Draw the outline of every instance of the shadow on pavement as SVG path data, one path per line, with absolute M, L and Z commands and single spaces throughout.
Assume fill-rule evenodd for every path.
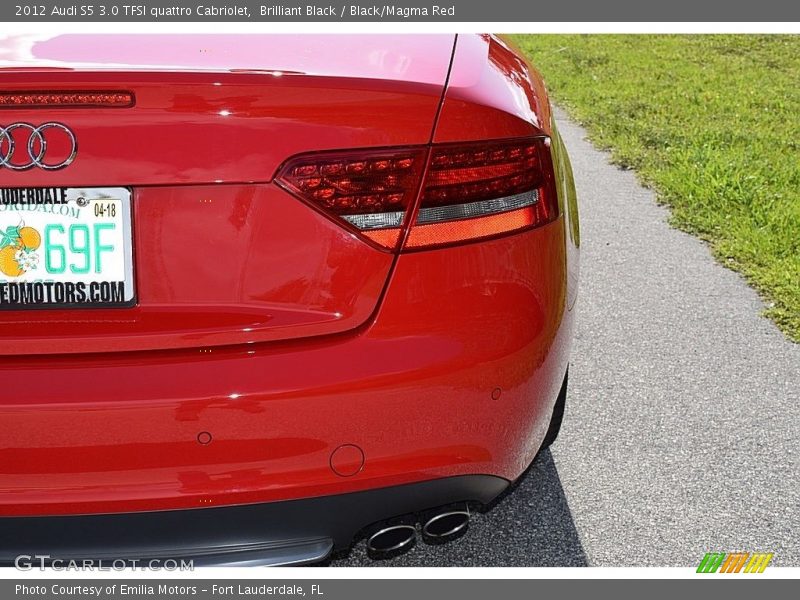
M 331 566 L 587 566 L 587 561 L 550 451 L 544 451 L 525 474 L 508 490 L 483 511 L 473 516 L 468 534 L 450 543 L 437 546 L 430 546 L 420 542 L 409 552 L 393 559 L 375 561 L 368 558 L 362 541 L 349 552 L 330 561 Z

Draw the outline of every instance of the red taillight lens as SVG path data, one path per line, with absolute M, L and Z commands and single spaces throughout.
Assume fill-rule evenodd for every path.
M 326 214 L 344 221 L 380 245 L 390 248 L 396 247 L 404 220 L 418 192 L 420 177 L 424 164 L 425 150 L 420 148 L 360 151 L 300 156 L 291 160 L 282 168 L 278 176 L 279 183 Z
M 558 202 L 554 191 L 550 152 L 545 138 L 528 138 L 519 140 L 488 141 L 462 144 L 434 146 L 428 151 L 422 148 L 389 149 L 302 155 L 290 160 L 279 171 L 277 182 L 327 215 L 343 221 L 376 244 L 386 248 L 396 248 L 404 227 L 409 227 L 404 249 L 429 248 L 486 238 L 539 226 L 553 221 L 558 215 Z M 427 156 L 428 164 L 421 192 L 420 181 Z M 414 215 L 414 223 L 408 223 L 408 215 Z
M 458 204 L 512 195 L 531 190 L 542 176 L 536 140 L 518 142 L 485 142 L 462 145 L 436 147 L 432 152 L 429 171 L 426 178 L 422 207 Z
M 406 248 L 426 248 L 485 238 L 542 225 L 554 220 L 558 215 L 557 199 L 552 190 L 552 170 L 549 150 L 543 137 L 530 139 L 483 142 L 433 147 L 416 218 L 405 244 Z
M 534 223 L 530 209 L 523 208 L 515 210 L 468 219 L 454 221 L 434 222 L 426 224 L 417 224 L 412 228 L 405 244 L 405 248 L 426 248 L 497 236 L 501 234 L 526 229 L 532 227 Z

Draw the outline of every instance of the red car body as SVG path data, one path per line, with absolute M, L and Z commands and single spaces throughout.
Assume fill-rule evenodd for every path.
M 0 510 L 1 560 L 30 550 L 73 556 L 109 553 L 105 540 L 75 533 L 93 518 L 118 530 L 114 547 L 124 556 L 164 554 L 217 556 L 220 547 L 263 555 L 287 540 L 326 540 L 308 560 L 320 559 L 374 522 L 456 501 L 488 501 L 524 472 L 543 443 L 568 365 L 578 273 L 578 221 L 571 171 L 540 76 L 506 40 L 491 36 L 145 36 L 63 35 L 44 39 L 8 38 L 0 44 L 1 90 L 14 99 L 0 106 L 0 124 L 57 122 L 67 125 L 79 141 L 74 162 L 59 170 L 0 168 L 0 188 L 123 186 L 131 190 L 136 297 L 134 306 L 0 310 Z M 430 246 L 411 247 L 422 172 L 416 174 L 403 224 L 389 240 L 365 235 L 301 196 L 291 177 L 316 156 L 344 156 L 348 170 L 363 152 L 411 152 L 429 178 L 435 148 L 460 148 L 505 141 L 533 140 L 554 212 L 544 223 L 483 230 L 473 239 L 448 236 Z M 225 544 L 200 532 L 192 549 L 177 534 L 150 548 L 132 533 L 149 516 L 210 515 L 225 508 L 297 507 L 306 502 L 319 529 L 245 535 Z M 371 498 L 376 490 L 384 493 L 341 520 L 317 499 Z M 121 106 L 83 105 L 68 94 L 129 93 L 131 102 Z M 63 93 L 63 104 L 25 104 L 26 95 Z M 385 498 L 406 498 L 441 481 L 436 493 L 395 505 Z

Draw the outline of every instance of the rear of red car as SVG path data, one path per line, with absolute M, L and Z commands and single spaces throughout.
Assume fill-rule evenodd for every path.
M 41 40 L 7 39 L 0 103 L 0 365 L 4 383 L 0 416 L 0 562 L 38 553 L 67 558 L 185 556 L 210 563 L 277 564 L 318 560 L 351 543 L 355 533 L 460 502 L 489 502 L 526 469 L 541 446 L 566 374 L 577 277 L 577 213 L 570 169 L 539 77 L 505 41 L 488 36 L 64 36 Z

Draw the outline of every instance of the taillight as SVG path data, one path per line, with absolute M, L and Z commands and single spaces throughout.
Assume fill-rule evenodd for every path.
M 440 145 L 427 149 L 413 148 L 326 153 L 302 155 L 288 161 L 279 172 L 277 182 L 296 195 L 382 247 L 396 248 L 403 232 L 408 229 L 403 249 L 431 248 L 493 237 L 543 225 L 558 218 L 558 205 L 553 186 L 552 166 L 546 137 Z M 424 182 L 419 182 L 427 160 Z
M 558 202 L 552 191 L 552 170 L 549 151 L 544 138 L 433 146 L 417 213 L 404 247 L 410 249 L 445 245 L 495 236 L 547 224 L 558 216 Z
M 290 160 L 281 170 L 278 176 L 279 183 L 326 214 L 343 221 L 377 244 L 387 248 L 396 248 L 405 218 L 417 195 L 426 152 L 421 148 L 360 151 L 302 155 Z

